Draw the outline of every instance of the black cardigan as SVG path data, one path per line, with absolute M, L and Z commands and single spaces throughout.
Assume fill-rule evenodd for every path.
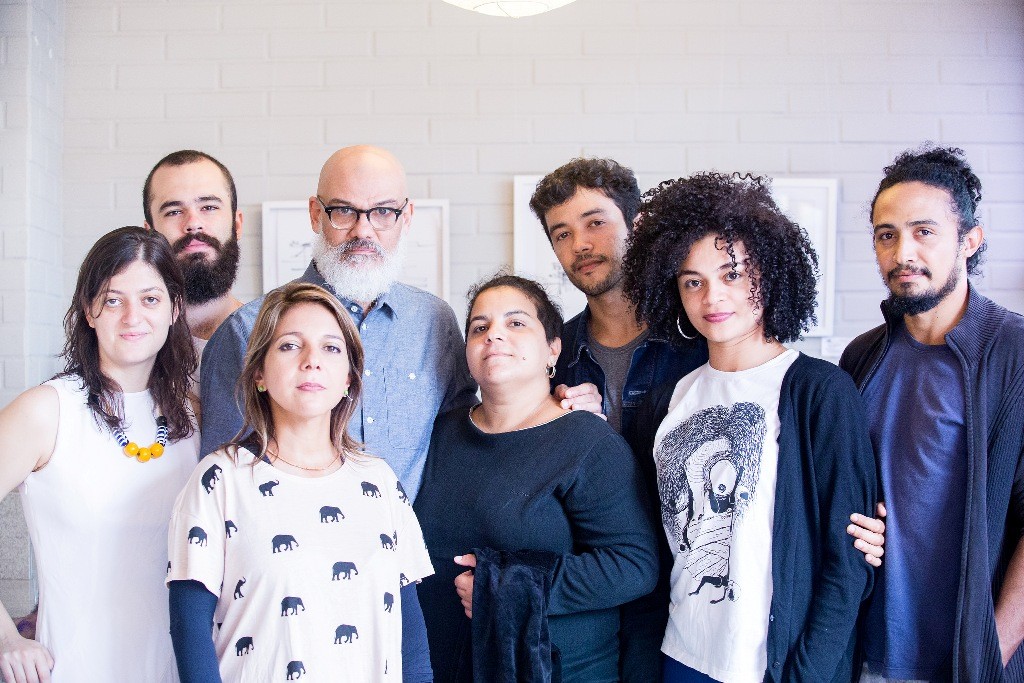
M 772 544 L 772 601 L 769 619 L 765 681 L 850 681 L 853 676 L 857 617 L 862 603 L 873 586 L 873 572 L 846 532 L 850 514 L 856 511 L 871 517 L 878 494 L 878 477 L 861 398 L 849 376 L 828 362 L 801 354 L 787 371 L 781 387 L 779 413 L 781 423 Z M 676 383 L 669 383 L 651 391 L 628 437 L 644 470 L 645 482 L 653 501 L 658 499 L 653 450 L 655 432 L 665 416 Z M 661 603 L 668 609 L 667 574 L 671 570 L 672 554 L 662 555 Z M 670 553 L 666 543 L 661 544 L 662 553 Z

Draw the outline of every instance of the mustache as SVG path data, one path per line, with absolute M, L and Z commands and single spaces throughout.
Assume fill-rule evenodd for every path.
M 354 238 L 340 244 L 335 247 L 339 256 L 344 256 L 357 249 L 368 249 L 373 250 L 378 257 L 385 258 L 386 254 L 382 246 L 378 243 L 372 240 L 361 238 Z
M 908 266 L 897 266 L 889 271 L 887 274 L 887 279 L 892 280 L 896 279 L 901 275 L 908 274 L 923 275 L 930 278 L 932 275 L 931 271 L 926 267 Z
M 183 236 L 177 240 L 171 245 L 173 253 L 177 254 L 184 250 L 192 241 L 197 241 L 202 242 L 214 248 L 218 253 L 222 251 L 223 246 L 220 240 L 203 232 L 196 232 L 196 233 Z
M 586 264 L 595 263 L 602 263 L 608 260 L 606 257 L 598 255 L 581 255 L 576 257 L 571 264 L 571 269 L 576 270 Z

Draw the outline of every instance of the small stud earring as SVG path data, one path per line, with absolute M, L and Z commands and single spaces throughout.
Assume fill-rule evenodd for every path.
M 266 387 L 262 384 L 258 384 L 256 388 L 258 392 L 263 393 L 267 391 Z

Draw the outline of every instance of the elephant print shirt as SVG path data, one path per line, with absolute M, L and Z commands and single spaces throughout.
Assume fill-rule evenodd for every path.
M 221 450 L 202 459 L 176 502 L 169 531 L 170 580 L 197 580 L 219 598 L 215 616 L 214 638 L 222 680 L 243 682 L 302 681 L 402 681 L 400 587 L 433 573 L 416 517 L 392 469 L 381 459 L 366 455 L 349 458 L 338 471 L 318 478 L 300 477 L 281 471 L 262 458 L 253 466 L 254 454 L 240 447 L 236 459 Z
M 780 428 L 778 409 L 783 378 L 799 352 L 788 350 L 768 362 L 746 371 L 721 372 L 706 364 L 681 379 L 676 385 L 666 417 L 657 430 L 654 449 L 663 526 L 675 558 L 672 569 L 670 615 L 662 650 L 672 658 L 721 682 L 760 683 L 767 667 L 767 637 L 772 594 L 772 539 Z

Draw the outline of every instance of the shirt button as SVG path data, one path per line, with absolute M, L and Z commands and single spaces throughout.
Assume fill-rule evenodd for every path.
M 414 380 L 416 377 L 415 373 L 409 373 L 408 377 L 409 377 L 410 380 Z
M 359 309 L 358 308 L 356 305 L 352 305 L 349 309 L 353 312 L 358 312 Z
M 365 376 L 369 376 L 372 374 L 370 369 L 364 369 L 364 374 Z
M 774 620 L 774 615 L 772 614 L 770 614 L 769 619 L 770 622 L 773 622 Z
M 365 322 L 360 325 L 360 329 L 365 331 L 367 327 L 366 323 Z
M 374 423 L 374 419 L 372 416 L 368 416 L 365 421 L 369 424 L 373 424 Z

